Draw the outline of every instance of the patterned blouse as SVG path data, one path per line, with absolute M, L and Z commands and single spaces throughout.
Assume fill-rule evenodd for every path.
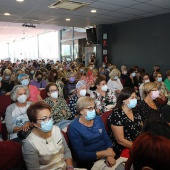
M 68 106 L 69 106 L 71 113 L 71 119 L 74 119 L 75 115 L 79 114 L 78 113 L 76 109 L 76 104 L 78 100 L 78 98 L 77 94 L 73 94 L 69 100 Z
M 66 120 L 70 119 L 71 115 L 70 109 L 69 108 L 66 103 L 66 101 L 62 98 L 58 97 L 57 102 L 58 103 L 54 103 L 50 98 L 51 97 L 47 97 L 44 101 L 46 103 L 50 105 L 52 110 L 51 109 L 51 113 L 53 117 L 54 124 L 58 123 L 59 122 L 64 119 Z
M 106 96 L 105 97 L 100 94 L 96 91 L 93 91 L 90 95 L 90 97 L 94 98 L 95 100 L 96 109 L 99 109 L 101 114 L 103 114 L 105 112 L 110 111 L 104 106 L 113 105 L 114 108 L 116 104 L 116 100 L 117 101 L 115 94 L 114 96 L 113 90 L 112 92 L 109 88 L 106 92 Z
M 119 126 L 123 126 L 124 136 L 124 138 L 130 141 L 134 141 L 140 133 L 141 131 L 141 115 L 140 117 L 139 112 L 135 112 L 133 109 L 134 121 L 133 121 L 130 119 L 128 117 L 124 112 L 124 111 L 120 109 L 115 109 L 112 114 L 108 117 L 109 135 L 109 136 L 113 143 L 113 149 L 116 154 L 116 158 L 120 157 L 120 155 L 122 151 L 124 148 L 125 147 L 117 143 L 116 139 L 113 134 L 111 129 L 111 125 Z

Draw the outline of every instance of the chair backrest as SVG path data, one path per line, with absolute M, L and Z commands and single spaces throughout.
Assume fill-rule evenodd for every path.
M 106 131 L 108 132 L 108 129 L 107 120 L 109 116 L 112 112 L 112 110 L 110 111 L 108 111 L 102 114 L 101 117 L 102 120 L 105 126 Z
M 43 100 L 47 97 L 47 94 L 45 89 L 41 89 L 43 90 L 40 90 L 40 95 Z
M 0 117 L 4 117 L 5 115 L 6 109 L 11 103 L 12 105 L 12 101 L 9 95 L 3 95 L 1 96 L 0 97 L 0 103 L 1 101 L 0 108 Z
M 24 166 L 24 161 L 22 155 L 22 153 L 21 144 L 18 143 L 14 141 L 0 141 L 0 169 L 3 170 L 19 168 L 21 168 L 21 170 Z

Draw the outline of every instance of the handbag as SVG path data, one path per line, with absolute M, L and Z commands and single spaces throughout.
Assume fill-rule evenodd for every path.
M 22 140 L 27 138 L 31 132 L 33 128 L 34 127 L 30 128 L 28 131 L 24 131 L 22 130 L 17 133 L 17 136 L 22 139 Z

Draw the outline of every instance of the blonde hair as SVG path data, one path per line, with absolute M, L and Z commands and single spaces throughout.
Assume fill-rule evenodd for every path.
M 76 105 L 76 109 L 79 114 L 80 114 L 80 110 L 81 111 L 89 106 L 94 103 L 94 99 L 90 97 L 80 97 L 77 102 Z
M 114 78 L 116 76 L 120 77 L 121 74 L 119 70 L 117 69 L 113 69 L 109 75 L 110 78 Z
M 148 93 L 150 93 L 153 88 L 157 88 L 157 84 L 153 82 L 147 82 L 149 83 L 144 83 L 143 88 L 142 86 L 142 90 L 143 94 L 142 94 L 144 98 L 146 97 Z

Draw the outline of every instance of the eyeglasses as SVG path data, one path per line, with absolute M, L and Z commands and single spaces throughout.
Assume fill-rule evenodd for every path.
M 50 92 L 53 92 L 51 93 L 58 91 L 57 89 L 55 90 L 50 90 Z
M 92 111 L 96 108 L 93 107 L 89 107 L 91 108 L 84 108 L 89 110 L 87 111 Z
M 51 115 L 48 117 L 44 116 L 46 117 L 39 119 L 36 120 L 40 120 L 44 122 L 47 122 L 52 119 L 52 115 Z

